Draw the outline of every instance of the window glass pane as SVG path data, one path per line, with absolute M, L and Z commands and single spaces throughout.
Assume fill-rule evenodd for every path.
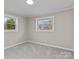
M 7 30 L 15 30 L 15 19 L 11 17 L 8 16 L 4 16 L 4 29 Z

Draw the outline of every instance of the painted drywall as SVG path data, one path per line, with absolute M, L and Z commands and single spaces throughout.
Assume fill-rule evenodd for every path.
M 71 10 L 68 10 L 56 13 L 55 13 L 51 15 L 56 17 L 54 18 L 55 22 L 55 31 L 53 32 L 36 32 L 36 27 L 35 29 L 36 24 L 35 23 L 36 19 L 35 18 L 31 18 L 27 21 L 29 22 L 28 25 L 29 29 L 28 27 L 29 35 L 29 41 L 40 42 L 53 45 L 62 47 L 66 48 L 73 49 L 73 43 L 74 45 L 73 40 L 74 42 L 73 33 L 73 29 L 74 25 L 73 27 L 74 23 L 73 22 L 74 20 L 73 15 L 74 17 L 73 10 L 74 9 L 69 9 Z
M 19 43 L 21 43 L 27 41 L 27 36 L 28 38 L 27 33 L 27 19 L 23 17 L 14 15 L 9 13 L 5 13 L 5 15 L 8 15 L 16 17 L 18 22 L 17 25 L 18 23 L 18 31 L 16 32 L 13 31 L 11 32 L 12 31 L 8 32 L 9 31 L 6 32 L 5 30 L 4 35 L 4 48 L 10 47 Z

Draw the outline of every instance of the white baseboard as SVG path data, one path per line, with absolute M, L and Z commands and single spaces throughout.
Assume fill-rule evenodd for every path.
M 69 51 L 74 52 L 74 50 L 69 48 L 66 48 L 62 47 L 49 44 L 45 43 L 38 42 L 29 40 L 28 42 L 29 42 L 42 45 L 52 47 L 65 50 Z
M 20 44 L 22 44 L 28 42 L 38 44 L 46 46 L 52 47 L 65 50 L 74 52 L 74 50 L 69 48 L 66 48 L 62 47 L 49 44 L 40 42 L 29 40 L 27 41 L 26 41 L 19 43 L 9 46 L 3 49 L 7 50 L 6 49 L 19 45 Z
M 23 41 L 25 42 L 21 42 L 10 46 L 4 48 L 4 50 L 5 50 L 12 47 L 16 46 L 20 44 L 26 43 L 28 41 Z

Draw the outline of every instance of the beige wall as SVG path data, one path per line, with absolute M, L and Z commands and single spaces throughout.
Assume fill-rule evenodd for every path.
M 29 24 L 28 22 L 29 26 L 27 27 L 29 27 L 28 32 L 29 30 L 29 40 L 37 42 L 40 42 L 49 44 L 59 46 L 61 47 L 73 49 L 73 38 L 74 40 L 73 35 L 73 27 L 74 23 L 73 25 L 74 18 L 73 20 L 74 13 L 73 15 L 73 10 L 71 9 L 72 10 L 68 10 L 61 12 L 55 13 L 51 16 L 55 16 L 55 32 L 50 32 L 52 33 L 48 32 L 36 32 L 35 29 L 35 19 L 30 19 L 28 20 Z
M 28 20 L 25 18 L 19 16 L 11 15 L 13 16 L 18 17 L 18 32 L 4 32 L 5 35 L 3 36 L 5 36 L 4 39 L 5 37 L 4 42 L 5 48 L 19 43 L 24 42 L 28 40 L 29 41 L 40 42 L 53 45 L 60 46 L 61 47 L 73 49 L 73 39 L 74 41 L 73 34 L 73 29 L 74 23 L 73 25 L 74 18 L 73 20 L 74 13 L 73 15 L 73 10 L 72 9 L 70 10 L 65 11 L 61 12 L 55 13 L 51 16 L 55 16 L 55 32 L 36 32 L 35 29 L 36 31 L 35 26 L 35 19 L 28 19 Z M 10 15 L 12 14 L 8 14 Z
M 5 13 L 5 15 L 9 15 L 14 16 L 18 18 L 18 31 L 16 32 L 4 32 L 4 39 L 5 37 L 4 42 L 4 47 L 6 48 L 14 45 L 19 43 L 24 42 L 27 40 L 27 20 L 26 19 L 22 17 L 9 14 Z

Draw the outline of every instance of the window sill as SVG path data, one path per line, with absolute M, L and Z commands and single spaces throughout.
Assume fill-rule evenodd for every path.
M 17 32 L 17 30 L 4 30 L 4 32 Z

